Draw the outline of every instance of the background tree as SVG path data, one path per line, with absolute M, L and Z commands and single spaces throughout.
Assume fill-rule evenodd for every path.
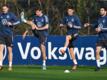
M 64 27 L 65 28 L 60 28 L 59 25 L 61 20 L 66 14 L 66 8 L 69 6 L 73 6 L 75 8 L 76 12 L 75 14 L 79 16 L 81 20 L 82 24 L 84 24 L 86 22 L 91 22 L 91 23 L 99 16 L 98 14 L 98 10 L 100 6 L 107 6 L 107 1 L 99 0 L 0 0 L 0 7 L 4 4 L 9 4 L 11 8 L 11 11 L 15 12 L 18 17 L 20 18 L 20 15 L 21 11 L 25 11 L 25 16 L 26 14 L 28 18 L 31 18 L 34 14 L 34 8 L 39 6 L 40 7 L 42 8 L 44 13 L 47 15 L 48 15 L 50 23 L 49 32 L 52 35 L 64 35 L 66 32 L 66 28 Z M 27 29 L 29 29 L 29 26 L 25 24 L 20 24 L 22 25 L 17 25 L 19 26 L 15 29 L 15 33 L 16 31 L 18 35 L 23 34 L 23 32 Z M 94 31 L 90 28 L 82 28 L 82 30 L 80 32 L 81 35 L 86 35 L 95 34 Z

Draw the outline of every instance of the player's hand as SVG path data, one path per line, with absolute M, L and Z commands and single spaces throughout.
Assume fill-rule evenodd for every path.
M 61 24 L 59 26 L 61 27 L 65 25 Z
M 34 29 L 39 30 L 39 28 L 35 25 L 30 27 L 32 27 L 32 30 L 36 30 Z
M 36 30 L 40 30 L 39 29 L 36 25 L 35 28 Z
M 69 21 L 68 25 L 71 29 L 73 26 L 74 25 L 70 22 Z
M 32 26 L 32 30 L 36 29 L 36 27 L 34 26 Z
M 85 22 L 84 27 L 89 27 L 90 25 L 90 23 L 86 23 Z
M 31 26 L 32 30 L 36 29 L 37 31 L 38 29 L 38 27 L 31 21 L 29 21 L 29 23 Z
M 60 29 L 64 29 L 64 24 L 59 24 Z
M 99 27 L 95 29 L 97 33 L 101 32 L 101 28 Z
M 7 22 L 8 27 L 9 26 L 12 26 L 12 23 L 11 22 Z

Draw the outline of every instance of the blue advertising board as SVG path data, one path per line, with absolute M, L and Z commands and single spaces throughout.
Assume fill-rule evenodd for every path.
M 16 65 L 30 65 L 34 64 L 41 65 L 42 63 L 42 55 L 41 51 L 39 47 L 39 43 L 38 39 L 32 36 L 27 36 L 27 37 L 23 39 L 22 36 L 17 36 L 14 38 L 13 45 L 14 43 L 13 50 L 13 64 Z M 81 36 L 77 38 L 78 39 L 74 41 L 75 48 L 74 46 L 74 52 L 78 61 L 78 64 L 81 65 L 88 65 L 92 66 L 96 65 L 95 60 L 95 47 L 97 39 L 97 36 Z M 65 36 L 49 36 L 46 44 L 46 49 L 47 61 L 47 65 L 71 65 L 73 64 L 72 59 L 70 56 L 69 49 L 67 49 L 65 55 L 63 56 L 61 56 L 60 50 L 63 46 L 65 41 Z M 101 59 L 100 63 L 101 65 L 105 65 L 107 62 L 107 54 L 106 54 L 107 52 L 105 48 L 102 48 L 101 55 Z M 7 54 L 7 50 L 5 48 L 4 55 L 4 64 L 8 64 Z

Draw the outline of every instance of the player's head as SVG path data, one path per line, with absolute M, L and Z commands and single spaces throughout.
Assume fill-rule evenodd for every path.
M 100 8 L 100 14 L 101 16 L 105 16 L 107 13 L 107 11 L 105 7 L 101 7 L 103 8 Z
M 73 15 L 75 10 L 74 9 L 73 7 L 68 7 L 67 10 L 67 14 L 69 15 Z
M 35 10 L 35 14 L 38 16 L 42 16 L 43 12 L 42 14 L 42 9 L 40 8 L 36 8 Z
M 7 5 L 3 5 L 2 7 L 2 11 L 3 13 L 7 13 L 9 10 L 9 6 Z

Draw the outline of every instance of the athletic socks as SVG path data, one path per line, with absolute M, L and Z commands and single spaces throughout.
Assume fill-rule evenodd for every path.
M 3 66 L 2 61 L 0 61 L 0 66 Z
M 100 60 L 96 60 L 97 67 L 96 67 L 95 71 L 99 71 L 101 66 L 100 65 Z
M 26 23 L 27 21 L 24 16 L 24 12 L 21 12 L 21 18 L 22 22 Z
M 9 62 L 9 67 L 12 67 L 12 62 Z
M 100 68 L 101 67 L 100 64 L 100 60 L 96 60 L 97 66 L 98 67 Z
M 46 66 L 46 60 L 43 60 L 43 66 Z
M 74 58 L 73 62 L 76 66 L 77 64 L 77 60 L 75 59 Z
M 42 69 L 45 70 L 46 70 L 46 60 L 43 60 L 43 62 Z

